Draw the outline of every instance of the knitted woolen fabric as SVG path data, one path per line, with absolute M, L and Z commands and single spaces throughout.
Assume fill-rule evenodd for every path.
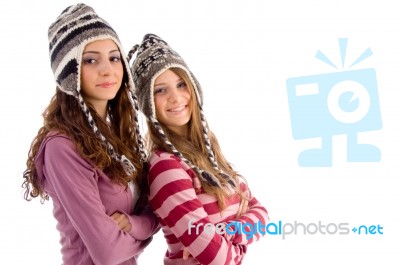
M 222 172 L 219 168 L 212 149 L 210 140 L 208 136 L 208 126 L 202 109 L 203 101 L 203 95 L 201 86 L 180 55 L 175 51 L 163 40 L 158 36 L 154 34 L 146 34 L 140 46 L 134 46 L 128 56 L 128 60 L 137 50 L 137 54 L 131 68 L 135 85 L 137 89 L 136 92 L 140 108 L 147 118 L 152 124 L 164 141 L 174 154 L 179 157 L 188 164 L 191 168 L 195 170 L 203 180 L 214 186 L 221 186 L 220 181 L 214 175 L 199 168 L 181 154 L 173 145 L 166 136 L 164 131 L 157 119 L 156 114 L 154 100 L 154 83 L 156 78 L 167 69 L 174 68 L 179 68 L 185 71 L 193 85 L 199 106 L 203 130 L 202 131 L 204 141 L 207 148 L 208 157 L 214 169 L 227 179 L 230 184 L 235 187 L 234 182 L 231 177 Z
M 50 26 L 48 32 L 51 67 L 53 71 L 58 88 L 68 94 L 76 96 L 76 92 L 80 92 L 80 72 L 83 50 L 88 43 L 98 40 L 109 39 L 113 40 L 122 54 L 124 53 L 118 37 L 116 33 L 110 25 L 103 19 L 96 14 L 92 7 L 86 5 L 81 3 L 66 8 Z M 122 59 L 124 66 L 124 70 L 127 74 L 129 70 L 128 64 L 123 55 Z M 129 86 L 133 91 L 134 87 L 132 80 L 131 75 L 128 75 L 129 79 Z
M 153 101 L 153 88 L 155 79 L 163 72 L 168 69 L 173 67 L 177 67 L 182 69 L 186 72 L 193 84 L 199 104 L 202 106 L 203 102 L 202 91 L 199 83 L 187 66 L 182 57 L 169 46 L 168 43 L 163 40 L 155 34 L 146 34 L 143 39 L 142 43 L 140 45 L 135 59 L 131 68 L 135 85 L 138 88 L 136 93 L 138 98 L 140 108 L 147 117 L 156 117 L 154 104 L 149 103 Z M 151 104 L 142 104 L 146 102 Z
M 77 100 L 88 120 L 89 125 L 95 134 L 101 139 L 110 155 L 122 164 L 126 172 L 130 174 L 135 170 L 134 166 L 125 156 L 117 154 L 114 150 L 114 148 L 100 132 L 80 92 L 81 88 L 80 80 L 81 76 L 81 68 L 82 56 L 84 49 L 87 44 L 95 41 L 109 39 L 113 40 L 119 49 L 124 70 L 124 76 L 128 78 L 127 85 L 132 96 L 134 89 L 134 84 L 127 60 L 117 34 L 109 24 L 109 23 L 97 15 L 93 8 L 82 3 L 67 7 L 50 26 L 48 32 L 50 60 L 56 83 L 58 89 L 67 94 L 74 96 Z M 140 150 L 143 158 L 144 151 L 139 144 Z M 135 117 L 136 127 L 138 126 L 137 119 L 137 112 Z M 140 135 L 138 135 L 138 142 L 141 143 Z M 136 128 L 137 133 L 140 130 Z M 138 107 L 134 106 L 135 110 Z

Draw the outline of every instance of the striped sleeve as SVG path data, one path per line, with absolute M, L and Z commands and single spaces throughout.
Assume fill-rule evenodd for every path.
M 214 230 L 204 228 L 211 223 L 205 210 L 202 204 L 197 197 L 190 177 L 176 158 L 169 154 L 164 153 L 153 155 L 150 161 L 149 183 L 150 187 L 149 201 L 153 209 L 161 219 L 164 224 L 169 227 L 172 232 L 197 260 L 202 264 L 218 265 L 229 264 L 239 264 L 247 247 L 233 244 L 225 237 Z
M 265 225 L 269 222 L 268 212 L 258 201 L 251 193 L 246 184 L 242 182 L 241 185 L 241 190 L 244 191 L 244 195 L 249 198 L 248 205 L 248 210 L 238 218 L 232 221 L 228 222 L 228 229 L 232 232 L 232 236 L 231 240 L 233 244 L 247 245 L 253 242 L 257 241 L 266 233 L 265 229 Z

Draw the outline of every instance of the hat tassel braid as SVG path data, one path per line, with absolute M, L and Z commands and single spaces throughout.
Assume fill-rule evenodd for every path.
M 138 115 L 139 109 L 138 102 L 136 96 L 132 93 L 130 91 L 130 95 L 129 99 L 135 110 L 135 114 L 134 119 L 136 125 L 135 128 L 136 133 L 137 137 L 136 136 L 138 147 L 139 145 L 139 151 L 141 156 L 142 162 L 146 162 L 147 160 L 147 154 L 145 150 L 144 140 L 142 138 L 141 132 L 140 132 L 138 124 L 139 122 Z
M 205 141 L 205 144 L 207 149 L 209 161 L 210 161 L 213 167 L 216 171 L 218 171 L 220 176 L 227 180 L 227 181 L 232 187 L 236 187 L 235 182 L 231 177 L 220 169 L 214 155 L 209 137 L 208 136 L 208 128 L 207 124 L 203 110 L 201 106 L 199 106 L 200 110 L 200 116 L 203 127 L 203 137 Z
M 211 173 L 203 170 L 194 165 L 194 164 L 183 156 L 168 139 L 159 123 L 155 118 L 151 117 L 150 119 L 155 128 L 163 139 L 165 143 L 170 149 L 173 154 L 178 157 L 186 163 L 199 175 L 202 180 L 214 186 L 218 187 L 222 187 L 222 186 L 219 180 Z
M 127 175 L 132 175 L 136 170 L 136 169 L 130 160 L 124 155 L 120 155 L 115 152 L 114 148 L 107 140 L 102 134 L 96 125 L 90 111 L 80 93 L 78 93 L 78 101 L 83 111 L 87 117 L 90 126 L 95 134 L 102 142 L 105 146 L 107 150 L 107 151 L 111 157 L 121 163 L 122 166 Z

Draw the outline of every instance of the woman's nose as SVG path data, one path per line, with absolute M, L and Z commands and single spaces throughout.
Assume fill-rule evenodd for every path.
M 180 96 L 179 91 L 176 90 L 178 89 L 172 89 L 170 90 L 169 101 L 172 102 L 177 102 L 179 100 Z
M 99 66 L 99 71 L 101 75 L 106 75 L 110 73 L 112 68 L 111 63 L 110 61 L 106 60 L 102 62 L 101 62 Z

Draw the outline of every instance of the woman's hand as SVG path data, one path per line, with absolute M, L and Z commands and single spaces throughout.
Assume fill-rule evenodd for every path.
M 190 255 L 191 255 L 186 247 L 183 249 L 183 260 L 187 260 Z
M 110 217 L 115 221 L 119 228 L 121 230 L 125 232 L 130 232 L 132 227 L 128 217 L 124 214 L 118 212 L 114 212 Z
M 237 218 L 241 217 L 243 214 L 247 213 L 249 209 L 248 204 L 248 200 L 246 199 L 242 199 L 240 203 L 239 208 L 237 214 Z

